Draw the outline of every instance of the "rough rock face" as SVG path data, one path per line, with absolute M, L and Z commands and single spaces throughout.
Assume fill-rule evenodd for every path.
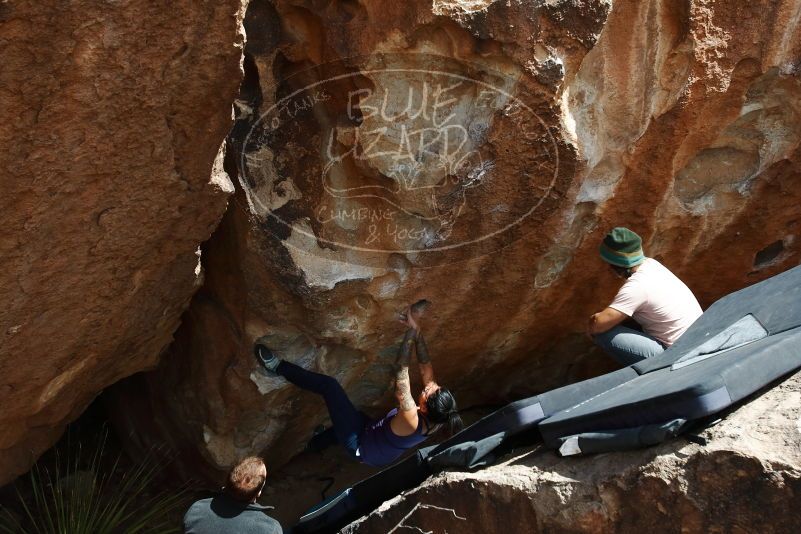
M 342 530 L 348 533 L 394 532 L 398 525 L 427 532 L 483 533 L 488 532 L 660 532 L 750 532 L 773 533 L 798 532 L 801 527 L 801 418 L 801 373 L 739 409 L 701 435 L 709 441 L 704 447 L 679 438 L 653 449 L 576 458 L 559 458 L 554 452 L 542 449 L 515 452 L 498 465 L 476 472 L 448 472 L 430 479 L 418 488 L 385 503 L 378 510 Z
M 401 329 L 393 319 L 404 304 L 425 296 L 435 304 L 426 325 L 438 379 L 455 390 L 462 406 L 534 393 L 607 370 L 610 364 L 582 336 L 586 316 L 608 303 L 619 283 L 597 257 L 597 245 L 608 228 L 625 224 L 643 235 L 647 254 L 661 260 L 688 283 L 704 305 L 730 292 L 799 263 L 801 99 L 801 0 L 758 0 L 747 3 L 659 0 L 584 1 L 318 2 L 253 0 L 247 13 L 245 75 L 227 169 L 238 174 L 236 201 L 204 251 L 207 278 L 186 315 L 171 352 L 159 370 L 118 390 L 117 400 L 128 405 L 147 388 L 151 406 L 119 413 L 127 429 L 171 441 L 194 470 L 199 456 L 212 470 L 224 468 L 241 455 L 262 451 L 274 465 L 296 453 L 326 413 L 320 400 L 256 372 L 250 349 L 255 336 L 269 332 L 279 356 L 336 376 L 359 406 L 376 414 L 388 405 L 389 370 Z
M 33 0 L 0 3 L 0 169 L 2 173 L 0 256 L 3 264 L 0 283 L 0 484 L 23 472 L 103 388 L 134 372 L 154 367 L 163 349 L 168 345 L 192 294 L 202 282 L 197 248 L 208 238 L 223 214 L 232 185 L 222 169 L 221 143 L 231 125 L 231 108 L 241 77 L 242 19 L 244 11 L 239 0 L 216 2 L 135 0 L 123 2 Z

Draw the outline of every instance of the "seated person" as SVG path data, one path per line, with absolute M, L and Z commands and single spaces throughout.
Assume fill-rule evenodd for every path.
M 279 523 L 264 512 L 269 508 L 256 504 L 266 481 L 267 472 L 263 459 L 256 457 L 248 457 L 236 464 L 229 472 L 227 482 L 221 493 L 214 497 L 196 501 L 184 515 L 184 533 L 189 534 L 282 534 L 282 529 Z
M 626 366 L 661 353 L 678 339 L 695 321 L 702 313 L 702 309 L 690 289 L 670 271 L 655 259 L 644 257 L 640 236 L 626 228 L 618 227 L 609 232 L 600 246 L 601 258 L 610 265 L 614 274 L 626 280 L 609 306 L 590 317 L 587 329 L 594 342 L 617 361 Z M 642 332 L 619 324 L 630 317 L 642 326 Z
M 390 464 L 408 449 L 417 446 L 443 425 L 447 425 L 449 434 L 455 433 L 463 427 L 453 395 L 446 389 L 439 386 L 434 379 L 433 369 L 426 345 L 417 322 L 427 305 L 427 301 L 420 301 L 407 309 L 401 320 L 408 327 L 398 354 L 394 378 L 395 394 L 399 405 L 382 418 L 372 420 L 354 406 L 341 386 L 334 378 L 307 370 L 276 357 L 260 338 L 254 348 L 256 358 L 266 373 L 272 376 L 280 375 L 297 386 L 322 396 L 327 406 L 332 422 L 332 427 L 313 438 L 315 449 L 338 441 L 354 459 L 372 466 L 382 466 Z M 416 348 L 417 359 L 423 385 L 418 407 L 411 393 L 409 373 L 408 369 L 413 348 Z

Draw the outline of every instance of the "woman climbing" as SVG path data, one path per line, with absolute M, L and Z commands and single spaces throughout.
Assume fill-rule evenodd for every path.
M 372 466 L 382 466 L 390 464 L 406 450 L 419 444 L 442 426 L 446 426 L 449 436 L 463 427 L 453 395 L 449 390 L 441 387 L 435 382 L 432 364 L 418 321 L 428 305 L 428 301 L 422 300 L 408 307 L 401 317 L 401 322 L 408 327 L 399 351 L 394 370 L 395 393 L 399 405 L 385 416 L 376 420 L 370 419 L 353 405 L 340 385 L 334 378 L 307 370 L 277 357 L 263 342 L 264 338 L 257 340 L 254 350 L 256 358 L 266 373 L 272 376 L 280 375 L 297 386 L 322 396 L 327 406 L 332 422 L 332 427 L 314 437 L 310 445 L 317 450 L 338 441 L 355 459 Z M 409 371 L 412 349 L 416 349 L 418 365 L 423 385 L 418 407 L 411 393 Z

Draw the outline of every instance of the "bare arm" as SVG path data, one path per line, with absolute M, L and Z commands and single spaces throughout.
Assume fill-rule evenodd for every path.
M 629 316 L 611 307 L 608 307 L 603 310 L 591 316 L 588 323 L 587 330 L 588 334 L 591 335 L 599 334 L 607 331 L 624 321 Z

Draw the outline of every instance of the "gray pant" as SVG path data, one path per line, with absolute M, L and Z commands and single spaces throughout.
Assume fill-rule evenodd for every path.
M 660 354 L 665 351 L 665 346 L 653 337 L 634 329 L 619 325 L 607 331 L 593 336 L 594 342 L 608 354 L 624 366 L 628 366 L 650 357 Z

